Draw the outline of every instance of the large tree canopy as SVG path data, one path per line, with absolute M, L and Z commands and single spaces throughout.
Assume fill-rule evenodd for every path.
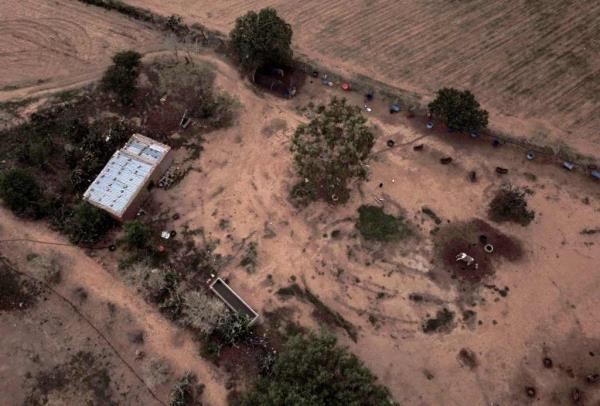
M 335 336 L 317 336 L 312 334 L 308 336 L 297 336 L 290 339 L 274 363 L 271 374 L 260 379 L 254 388 L 242 398 L 242 406 L 278 406 L 283 405 L 306 406 L 382 406 L 395 404 L 386 388 L 376 383 L 376 378 L 363 364 L 359 359 L 344 348 L 337 346 Z
M 460 132 L 469 131 L 478 131 L 486 127 L 488 123 L 488 112 L 480 108 L 480 104 L 476 100 L 473 94 L 467 90 L 462 91 L 452 88 L 443 88 L 437 91 L 436 99 L 429 104 L 429 110 L 435 116 L 446 122 L 448 127 Z
M 42 212 L 43 197 L 41 190 L 36 181 L 33 175 L 26 171 L 14 168 L 0 172 L 0 197 L 4 202 L 6 206 L 18 216 L 23 217 L 39 217 Z
M 133 103 L 133 98 L 136 88 L 136 82 L 140 71 L 141 61 L 141 54 L 135 51 L 123 51 L 112 56 L 113 64 L 106 70 L 102 79 L 102 84 L 105 89 L 116 93 L 123 104 L 127 105 Z
M 270 8 L 263 8 L 258 13 L 251 11 L 236 19 L 235 26 L 229 35 L 230 39 L 230 48 L 244 71 L 251 72 L 265 64 L 287 64 L 291 62 L 293 53 L 291 49 L 292 30 L 290 25 L 277 15 L 276 9 Z
M 348 182 L 354 178 L 362 179 L 366 178 L 367 173 L 363 163 L 367 158 L 374 144 L 374 134 L 366 124 L 366 118 L 362 115 L 359 107 L 347 104 L 346 100 L 333 98 L 328 106 L 319 106 L 314 117 L 308 124 L 302 124 L 298 126 L 293 137 L 291 150 L 294 154 L 294 162 L 300 181 L 292 190 L 292 197 L 299 202 L 321 199 L 331 203 L 342 203 L 348 200 L 349 195 Z

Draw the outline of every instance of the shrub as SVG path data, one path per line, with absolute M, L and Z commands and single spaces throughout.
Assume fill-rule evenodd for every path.
M 493 221 L 500 222 L 512 221 L 526 227 L 535 217 L 535 211 L 527 209 L 527 202 L 525 199 L 525 191 L 511 185 L 507 185 L 499 190 L 489 205 L 488 215 Z
M 348 105 L 345 99 L 338 99 L 334 97 L 328 106 L 319 106 L 314 117 L 308 124 L 300 124 L 294 133 L 291 149 L 294 155 L 294 163 L 296 171 L 301 180 L 292 188 L 291 193 L 292 200 L 297 204 L 304 204 L 315 199 L 322 199 L 332 204 L 343 203 L 349 198 L 349 190 L 347 186 L 352 179 L 365 179 L 367 174 L 364 164 L 374 144 L 374 134 L 366 124 L 366 120 L 362 115 L 359 107 Z
M 116 54 L 112 57 L 113 64 L 106 70 L 102 79 L 102 84 L 105 90 L 116 93 L 120 100 L 125 105 L 129 105 L 133 102 L 133 98 L 136 88 L 136 82 L 140 71 L 141 61 L 141 56 L 137 51 L 123 51 Z
M 448 126 L 448 127 L 461 132 L 468 131 L 477 131 L 487 127 L 488 121 L 488 112 L 480 108 L 480 104 L 476 100 L 473 94 L 467 90 L 462 91 L 452 88 L 443 88 L 438 90 L 436 98 L 428 106 L 430 112 L 435 116 L 443 120 Z
M 189 291 L 184 296 L 183 316 L 182 320 L 184 324 L 206 335 L 211 335 L 215 328 L 219 325 L 228 317 L 228 310 L 222 301 L 209 296 L 203 292 L 197 291 Z
M 138 220 L 134 220 L 125 223 L 123 227 L 124 229 L 124 235 L 123 240 L 127 247 L 131 249 L 136 249 L 140 250 L 148 247 L 152 236 L 152 231 L 147 225 L 142 222 Z
M 250 321 L 249 317 L 235 312 L 229 312 L 228 316 L 222 319 L 217 326 L 215 330 L 218 336 L 226 345 L 235 346 L 239 343 L 243 342 L 251 336 L 252 332 L 251 326 L 249 325 Z
M 425 333 L 429 333 L 447 331 L 450 329 L 455 316 L 455 313 L 445 308 L 444 308 L 436 313 L 436 317 L 427 319 L 423 325 L 422 328 Z
M 398 240 L 407 236 L 410 234 L 410 230 L 406 225 L 402 217 L 398 217 L 385 213 L 382 207 L 367 205 L 363 205 L 358 208 L 359 216 L 356 226 L 363 237 L 368 240 L 385 241 L 389 241 Z
M 195 404 L 195 392 L 194 387 L 197 379 L 195 375 L 191 372 L 187 372 L 184 376 L 177 381 L 171 391 L 169 401 L 169 406 L 191 406 Z
M 263 8 L 258 13 L 251 11 L 236 19 L 235 26 L 229 35 L 230 41 L 230 49 L 244 72 L 251 72 L 264 64 L 289 64 L 292 60 L 291 40 L 293 32 L 290 25 L 278 16 L 276 10 L 272 8 Z
M 245 268 L 247 272 L 252 273 L 256 272 L 257 262 L 257 242 L 250 242 L 240 262 L 240 265 Z
M 43 205 L 43 195 L 34 177 L 28 172 L 24 170 L 13 168 L 4 171 L 0 173 L 0 197 L 8 208 L 17 216 L 22 217 L 39 218 L 43 213 L 42 207 Z
M 92 245 L 96 243 L 115 225 L 115 221 L 104 211 L 86 202 L 81 202 L 74 207 L 71 217 L 66 220 L 65 230 L 71 242 L 78 245 Z
M 299 335 L 290 338 L 274 363 L 269 376 L 262 377 L 250 391 L 242 396 L 241 402 L 243 406 L 284 405 L 338 406 L 355 405 L 393 405 L 394 403 L 388 390 L 384 387 L 376 383 L 376 378 L 359 359 L 344 348 L 338 346 L 335 336 L 310 334 L 306 336 Z

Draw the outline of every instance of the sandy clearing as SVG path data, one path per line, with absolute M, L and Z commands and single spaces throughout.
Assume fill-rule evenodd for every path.
M 230 254 L 238 241 L 254 233 L 252 239 L 258 242 L 258 273 L 249 276 L 234 260 L 224 274 L 239 293 L 260 312 L 283 304 L 273 291 L 290 284 L 292 275 L 305 282 L 326 304 L 359 327 L 359 341 L 355 344 L 340 330 L 337 335 L 374 370 L 401 403 L 413 404 L 468 404 L 514 403 L 522 394 L 512 378 L 523 369 L 522 363 L 543 345 L 561 342 L 568 332 L 588 337 L 598 336 L 599 318 L 592 308 L 600 280 L 594 271 L 600 258 L 596 240 L 580 234 L 582 228 L 593 226 L 600 210 L 598 189 L 587 179 L 575 177 L 557 167 L 531 163 L 508 148 L 495 150 L 484 144 L 452 144 L 438 138 L 425 138 L 425 152 L 415 153 L 410 146 L 379 154 L 371 163 L 371 178 L 345 207 L 332 208 L 319 203 L 297 212 L 285 199 L 293 178 L 288 140 L 296 124 L 303 120 L 294 109 L 311 101 L 325 100 L 331 93 L 317 84 L 309 84 L 294 101 L 283 101 L 268 95 L 259 95 L 237 79 L 235 71 L 218 61 L 220 85 L 238 95 L 244 107 L 236 127 L 209 135 L 198 164 L 202 172 L 192 171 L 174 190 L 155 192 L 155 198 L 163 207 L 181 214 L 175 226 L 187 223 L 193 228 L 200 226 L 222 242 L 218 251 Z M 500 229 L 519 238 L 526 245 L 526 259 L 514 264 L 501 265 L 492 283 L 511 288 L 507 299 L 485 288 L 480 295 L 486 300 L 473 308 L 482 324 L 468 327 L 459 321 L 456 329 L 448 335 L 424 335 L 419 328 L 422 320 L 442 305 L 412 303 L 407 297 L 412 292 L 427 292 L 455 311 L 460 312 L 458 291 L 438 286 L 425 275 L 431 266 L 430 222 L 419 212 L 423 204 L 432 207 L 444 220 L 453 221 L 485 216 L 485 208 L 495 189 L 505 180 L 530 187 L 534 193 L 529 202 L 539 216 L 530 227 L 502 225 Z M 397 204 L 404 208 L 409 219 L 421 229 L 419 240 L 371 251 L 351 236 L 356 207 L 363 203 L 374 204 L 375 198 L 384 197 L 386 210 L 397 211 Z M 405 118 L 389 119 L 381 105 L 372 118 L 382 133 L 374 150 L 384 150 L 388 137 L 403 143 L 421 135 L 405 125 Z M 465 346 L 477 353 L 481 365 L 475 372 L 461 366 L 456 355 Z M 275 119 L 287 121 L 287 129 L 268 136 L 262 129 Z M 493 171 L 496 165 L 509 167 L 509 177 L 499 178 Z M 473 185 L 466 180 L 469 169 L 479 171 L 479 182 Z M 439 164 L 440 156 L 452 155 L 456 161 L 447 167 Z M 219 229 L 219 219 L 229 219 L 231 226 L 226 230 Z M 341 240 L 327 237 L 335 229 L 343 230 Z M 371 313 L 380 321 L 375 329 L 367 320 Z M 536 173 L 537 181 L 528 181 L 525 172 Z M 299 317 L 306 318 L 308 309 L 302 306 Z M 423 374 L 425 368 L 435 376 L 430 380 Z M 265 282 L 267 275 L 272 275 L 274 287 Z M 275 232 L 274 239 L 264 232 L 266 227 Z M 376 299 L 378 292 L 386 292 L 385 300 Z
M 198 345 L 192 341 L 191 335 L 184 333 L 170 323 L 132 290 L 112 275 L 96 261 L 88 256 L 79 248 L 67 246 L 47 246 L 31 243 L 15 242 L 0 243 L 2 253 L 27 270 L 27 264 L 23 261 L 28 252 L 46 252 L 53 251 L 68 258 L 68 266 L 63 273 L 65 282 L 56 289 L 66 297 L 72 296 L 72 288 L 81 286 L 96 300 L 102 302 L 111 302 L 131 315 L 132 320 L 146 332 L 145 343 L 150 352 L 167 360 L 179 376 L 188 370 L 196 373 L 200 382 L 207 386 L 202 398 L 210 405 L 221 405 L 225 403 L 225 390 L 219 377 L 219 373 L 209 364 L 198 357 Z M 0 240 L 24 238 L 42 241 L 67 242 L 64 237 L 47 229 L 41 223 L 27 222 L 26 226 L 4 209 L 0 209 Z M 97 326 L 103 326 L 102 315 L 93 309 L 82 308 L 84 315 Z M 117 348 L 130 364 L 135 365 L 135 348 L 131 346 Z M 98 258 L 102 259 L 102 252 L 97 252 Z M 141 375 L 142 371 L 136 371 Z

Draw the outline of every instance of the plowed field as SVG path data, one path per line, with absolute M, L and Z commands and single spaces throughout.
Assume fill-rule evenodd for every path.
M 237 16 L 249 10 L 272 5 L 293 26 L 295 49 L 326 66 L 350 73 L 362 74 L 423 94 L 426 100 L 441 85 L 470 88 L 492 113 L 492 124 L 496 129 L 527 137 L 560 139 L 583 152 L 597 154 L 600 149 L 600 116 L 596 113 L 600 107 L 600 2 L 591 0 L 501 1 L 455 1 L 333 0 L 326 2 L 311 0 L 296 2 L 284 0 L 230 0 L 217 2 L 204 0 L 125 0 L 130 4 L 147 8 L 164 15 L 179 14 L 190 22 L 199 21 L 211 28 L 229 32 Z

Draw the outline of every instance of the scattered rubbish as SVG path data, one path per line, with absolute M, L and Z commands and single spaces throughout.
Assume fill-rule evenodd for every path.
M 428 129 L 432 129 L 434 125 L 433 124 L 432 122 L 428 122 L 426 125 L 426 126 Z
M 317 78 L 319 76 L 319 72 L 315 70 L 315 71 L 312 72 L 312 76 L 315 78 Z
M 453 160 L 452 157 L 445 157 L 440 159 L 440 163 L 444 165 L 450 164 L 452 161 Z
M 549 369 L 553 367 L 553 361 L 549 357 L 545 357 L 543 360 L 543 363 L 544 367 Z
M 525 390 L 527 396 L 531 398 L 534 398 L 536 395 L 536 389 L 533 387 L 526 387 Z
M 166 249 L 163 245 L 159 245 L 158 247 L 158 251 L 161 252 L 161 253 L 166 251 Z
M 341 85 L 342 90 L 347 91 L 349 91 L 351 87 L 349 83 L 345 82 Z
M 335 202 L 338 201 L 339 198 L 338 197 L 336 194 L 332 194 L 331 196 L 331 200 Z
M 115 251 L 117 247 L 116 246 L 115 244 L 112 244 L 108 246 L 108 250 L 112 252 L 113 251 Z
M 470 136 L 475 139 L 476 138 L 480 137 L 479 136 L 479 133 L 475 131 L 471 131 Z
M 372 101 L 374 97 L 373 91 L 369 91 L 365 96 L 366 100 L 368 101 Z
M 323 74 L 321 80 L 322 85 L 333 86 L 333 82 L 332 82 L 328 79 L 328 75 L 327 74 Z
M 188 110 L 185 110 L 179 124 L 181 128 L 185 128 L 184 129 L 189 125 L 191 121 L 187 116 Z
M 414 145 L 413 150 L 418 151 L 420 151 L 424 149 L 424 144 L 419 144 L 415 146 Z
M 170 237 L 173 238 L 177 235 L 177 232 L 174 230 L 173 229 L 170 233 Z
M 167 95 L 164 96 L 160 98 L 160 102 L 164 104 L 167 100 Z
M 596 170 L 593 170 L 591 173 L 591 175 L 594 179 L 599 180 L 600 180 L 600 171 Z
M 508 173 L 508 169 L 501 167 L 496 167 L 495 169 L 496 173 L 500 174 L 504 175 L 502 174 L 506 174 Z
M 423 213 L 433 219 L 434 223 L 438 225 L 442 223 L 442 219 L 430 208 L 426 206 L 423 206 L 421 210 L 422 210 Z
M 470 171 L 468 176 L 470 181 L 473 182 L 473 183 L 477 181 L 477 176 L 476 171 Z
M 574 166 L 574 164 L 572 162 L 568 161 L 564 161 L 562 166 L 566 169 L 570 171 L 573 170 Z
M 487 236 L 482 234 L 482 235 L 479 236 L 479 240 L 481 244 L 487 244 L 488 239 Z
M 526 156 L 527 156 L 527 159 L 531 161 L 532 160 L 533 160 L 535 156 L 533 152 L 531 151 L 529 151 Z
M 459 262 L 465 262 L 467 266 L 469 266 L 475 262 L 474 258 L 463 252 L 460 252 L 456 257 L 456 261 Z
M 391 148 L 394 147 L 395 143 L 395 141 L 390 139 L 391 140 L 388 140 L 386 144 L 387 144 L 387 146 Z
M 585 376 L 587 377 L 586 378 L 586 382 L 589 384 L 594 384 L 600 382 L 600 374 L 596 373 Z
M 582 398 L 581 392 L 578 388 L 574 388 L 571 393 L 571 398 L 574 403 L 578 405 L 581 400 L 581 396 Z
M 161 238 L 165 239 L 166 240 L 167 240 L 171 238 L 171 233 L 168 231 L 165 230 L 161 232 Z
M 580 234 L 585 235 L 592 235 L 598 233 L 600 233 L 600 228 L 593 228 L 595 229 L 589 228 L 584 228 L 580 233 Z
M 494 249 L 494 246 L 491 244 L 486 244 L 484 247 L 484 251 L 487 253 L 493 253 Z
M 365 111 L 370 112 L 372 112 L 372 108 L 365 104 L 364 107 Z
M 397 113 L 401 111 L 401 106 L 398 104 L 392 104 L 390 107 L 390 114 L 392 114 Z
M 492 145 L 493 147 L 497 147 L 500 146 L 500 140 L 496 138 L 495 137 L 492 141 Z

